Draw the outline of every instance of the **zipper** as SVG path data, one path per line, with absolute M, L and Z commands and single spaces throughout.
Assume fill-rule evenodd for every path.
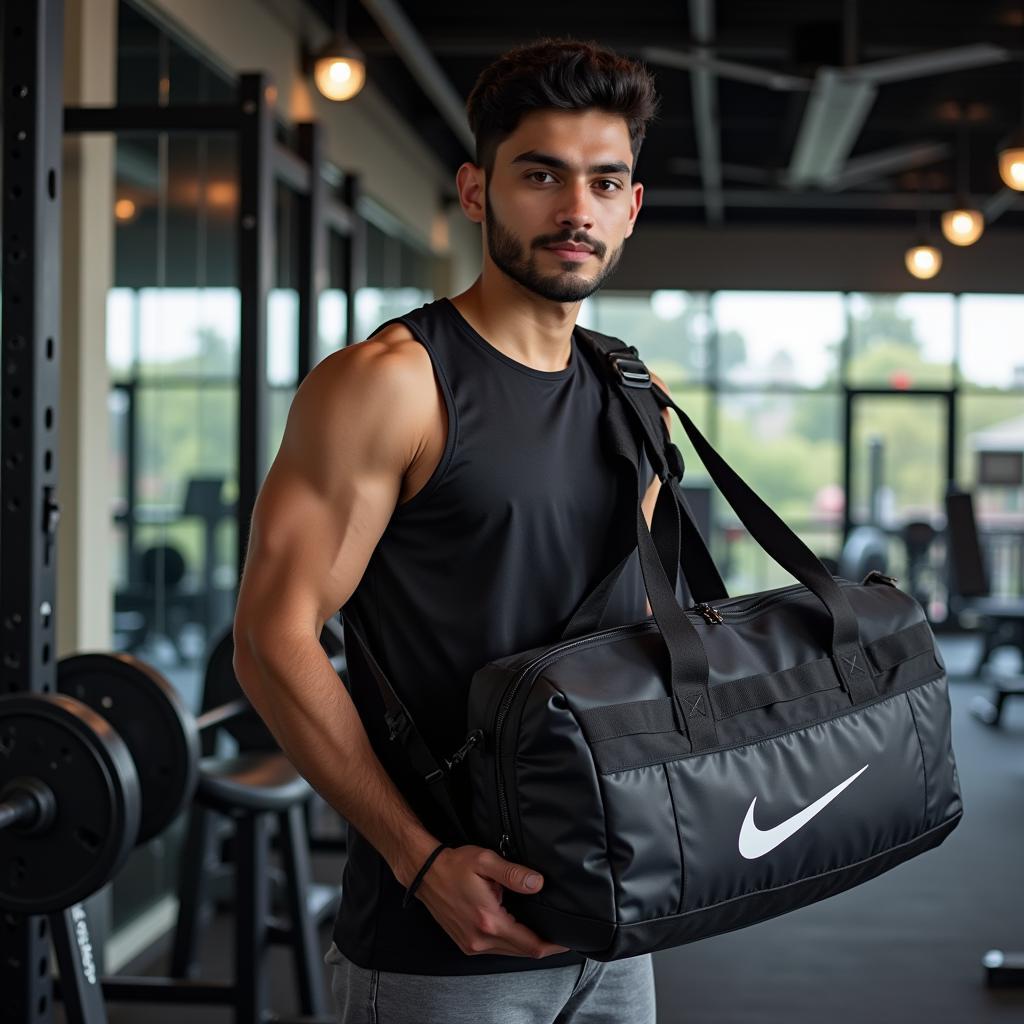
M 548 650 L 522 667 L 507 687 L 498 710 L 494 731 L 495 772 L 502 831 L 498 843 L 500 855 L 507 858 L 512 849 L 512 827 L 507 795 L 501 770 L 501 736 L 505 719 L 521 685 L 528 675 L 542 668 L 571 650 L 603 642 L 619 635 L 637 635 L 657 630 L 657 623 L 652 618 L 641 622 L 611 627 L 578 639 L 561 644 Z M 733 622 L 741 621 L 754 610 L 759 614 L 766 608 L 787 597 L 797 590 L 809 590 L 803 583 L 796 583 L 776 590 L 740 607 L 723 607 L 727 603 L 746 601 L 744 597 L 730 598 L 717 607 L 705 602 L 699 602 L 683 612 L 692 617 L 699 616 L 707 623 L 722 624 L 727 616 Z M 859 586 L 856 582 L 837 577 L 836 581 L 839 586 Z
M 499 851 L 503 857 L 508 857 L 511 847 L 511 821 L 501 768 L 501 734 L 505 718 L 521 684 L 527 675 L 570 650 L 604 640 L 620 634 L 646 632 L 657 629 L 656 622 L 648 620 L 643 622 L 612 627 L 550 649 L 523 667 L 508 686 L 499 708 L 495 724 L 495 768 L 499 806 L 503 831 L 499 841 Z
M 715 608 L 711 605 L 703 602 L 698 602 L 695 606 L 708 623 L 712 624 L 723 622 L 723 618 L 720 610 Z

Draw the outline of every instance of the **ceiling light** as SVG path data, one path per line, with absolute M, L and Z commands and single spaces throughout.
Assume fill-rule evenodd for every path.
M 365 81 L 365 65 L 362 59 L 351 52 L 354 48 L 350 46 L 344 50 L 336 47 L 328 54 L 317 58 L 314 65 L 314 79 L 318 89 L 326 98 L 336 101 L 344 101 L 352 98 L 360 91 Z
M 137 208 L 135 202 L 127 197 L 116 200 L 114 207 L 115 219 L 123 223 L 126 223 L 134 220 L 137 213 Z
M 985 226 L 983 213 L 970 205 L 969 196 L 970 181 L 968 128 L 969 110 L 966 105 L 960 104 L 958 135 L 958 159 L 957 190 L 953 209 L 943 212 L 940 219 L 942 234 L 949 243 L 959 246 L 969 246 L 980 238 Z
M 915 277 L 921 279 L 929 279 L 935 276 L 941 268 L 942 256 L 937 248 L 925 242 L 921 242 L 907 250 L 905 254 L 905 264 L 908 271 Z
M 1020 191 L 1024 191 L 1024 127 L 1010 135 L 1000 146 L 998 164 L 1000 177 L 1007 187 Z
M 960 246 L 969 246 L 979 239 L 984 229 L 984 215 L 980 210 L 968 208 L 965 204 L 960 204 L 957 208 L 941 213 L 941 229 L 944 237 L 952 244 Z
M 335 33 L 331 41 L 312 57 L 313 78 L 318 89 L 325 97 L 333 101 L 343 101 L 351 99 L 361 91 L 365 81 L 365 58 L 361 51 L 347 37 L 345 26 L 346 22 L 346 4 L 340 0 L 335 7 Z
M 1015 130 L 998 145 L 998 166 L 1000 177 L 1006 186 L 1017 191 L 1024 191 L 1024 89 L 1022 89 L 1021 100 L 1021 122 Z M 1024 77 L 1021 84 L 1024 85 Z

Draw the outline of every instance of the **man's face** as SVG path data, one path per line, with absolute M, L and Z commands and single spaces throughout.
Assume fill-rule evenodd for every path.
M 530 291 L 554 302 L 575 303 L 596 291 L 617 265 L 641 204 L 643 185 L 631 183 L 632 154 L 626 121 L 623 117 L 594 110 L 565 112 L 538 110 L 524 117 L 513 134 L 499 144 L 484 193 L 485 235 L 490 260 L 504 273 Z M 589 247 L 591 251 L 572 254 L 552 248 L 562 242 Z

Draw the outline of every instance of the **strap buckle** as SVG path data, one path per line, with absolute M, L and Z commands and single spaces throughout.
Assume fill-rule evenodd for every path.
M 386 712 L 384 719 L 388 729 L 388 737 L 389 741 L 393 741 L 397 738 L 404 742 L 410 727 L 410 722 L 401 708 Z
M 619 376 L 620 381 L 624 386 L 643 389 L 649 389 L 652 383 L 649 371 L 643 361 L 638 358 L 637 350 L 633 345 L 627 348 L 608 353 L 608 358 L 613 368 Z
M 472 749 L 483 741 L 485 735 L 481 729 L 474 729 L 461 747 L 449 759 L 443 759 L 444 768 L 439 768 L 427 775 L 425 781 L 430 784 L 444 777 L 462 762 Z

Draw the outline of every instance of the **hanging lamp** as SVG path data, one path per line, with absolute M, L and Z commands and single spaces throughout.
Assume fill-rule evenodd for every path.
M 1021 118 L 1022 123 L 1000 143 L 998 151 L 998 165 L 1000 177 L 1006 186 L 1017 191 L 1024 191 L 1024 88 L 1022 88 Z M 1024 83 L 1024 75 L 1021 82 Z
M 979 209 L 971 207 L 969 199 L 969 155 L 966 112 L 965 106 L 961 106 L 958 133 L 958 165 L 957 188 L 953 209 L 944 211 L 941 216 L 941 231 L 946 240 L 952 244 L 963 247 L 971 245 L 980 238 L 984 230 L 984 213 Z
M 327 98 L 333 101 L 344 101 L 352 99 L 360 92 L 365 82 L 365 59 L 362 51 L 351 42 L 347 35 L 347 5 L 345 0 L 337 0 L 335 6 L 334 35 L 329 43 L 312 57 L 313 79 L 319 91 Z
M 935 277 L 941 268 L 942 262 L 942 255 L 938 248 L 932 244 L 928 236 L 926 213 L 923 201 L 923 172 L 919 172 L 921 181 L 918 211 L 918 238 L 914 245 L 907 249 L 904 255 L 905 266 L 909 273 L 919 279 L 925 280 Z

